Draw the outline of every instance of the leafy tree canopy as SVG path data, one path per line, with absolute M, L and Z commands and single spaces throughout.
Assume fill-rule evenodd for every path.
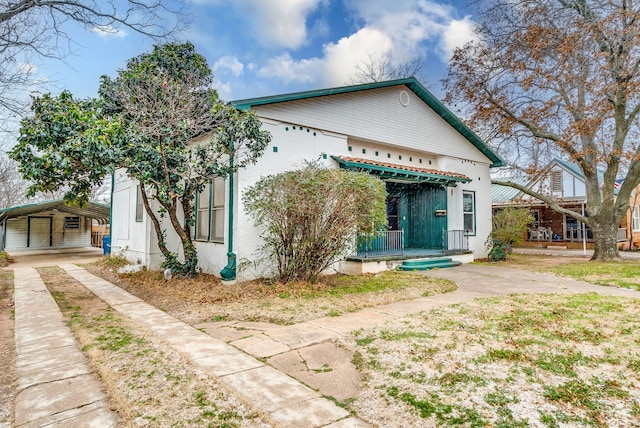
M 129 174 L 140 182 L 144 206 L 157 234 L 160 248 L 165 258 L 165 264 L 177 273 L 193 274 L 197 273 L 197 254 L 192 241 L 193 203 L 195 196 L 212 177 L 231 174 L 257 160 L 270 140 L 270 135 L 262 130 L 259 120 L 251 113 L 238 111 L 232 106 L 221 101 L 212 86 L 213 77 L 204 57 L 198 54 L 191 43 L 171 44 L 154 46 L 153 51 L 131 59 L 114 80 L 103 75 L 98 100 L 76 100 L 66 91 L 56 98 L 48 95 L 33 100 L 33 117 L 23 120 L 19 142 L 10 155 L 20 163 L 21 174 L 34 182 L 29 191 L 48 190 L 69 184 L 70 190 L 64 197 L 69 200 L 86 201 L 90 187 L 116 168 L 125 168 Z M 166 231 L 160 220 L 166 216 L 182 244 L 182 255 L 173 253 L 166 247 Z

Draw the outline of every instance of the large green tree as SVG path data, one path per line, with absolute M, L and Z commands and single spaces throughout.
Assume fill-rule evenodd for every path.
M 478 17 L 477 40 L 456 51 L 452 59 L 446 83 L 449 101 L 458 101 L 460 108 L 470 108 L 472 124 L 502 138 L 509 150 L 500 150 L 505 154 L 513 154 L 512 161 L 533 174 L 552 156 L 559 156 L 576 163 L 585 177 L 588 216 L 561 207 L 554 198 L 511 182 L 503 183 L 540 199 L 554 209 L 586 224 L 593 232 L 595 248 L 593 259 L 602 260 L 619 259 L 616 240 L 617 229 L 629 206 L 629 196 L 640 181 L 640 152 L 638 122 L 640 107 L 640 3 L 626 0 L 488 0 L 477 4 L 481 9 Z M 615 196 L 614 181 L 621 176 L 626 179 Z
M 49 190 L 65 185 L 71 186 L 65 199 L 86 201 L 92 185 L 116 168 L 126 168 L 128 174 L 140 182 L 144 207 L 155 228 L 165 265 L 177 273 L 193 275 L 197 273 L 197 253 L 192 238 L 191 228 L 194 223 L 193 201 L 208 181 L 217 176 L 227 176 L 257 160 L 271 139 L 253 114 L 239 111 L 221 101 L 212 86 L 213 79 L 205 58 L 196 53 L 191 43 L 158 45 L 150 52 L 131 59 L 114 80 L 103 76 L 98 100 L 76 100 L 66 91 L 56 98 L 46 95 L 34 101 L 34 116 L 23 120 L 19 142 L 10 155 L 20 163 L 20 170 L 24 177 L 33 181 L 30 191 Z M 182 255 L 168 250 L 163 218 L 167 218 L 182 244 Z

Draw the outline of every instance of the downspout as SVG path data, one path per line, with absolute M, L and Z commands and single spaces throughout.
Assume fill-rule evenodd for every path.
M 234 173 L 230 171 L 229 178 L 229 195 L 228 228 L 228 250 L 227 254 L 228 260 L 227 264 L 220 273 L 222 279 L 227 281 L 236 280 L 236 255 L 233 251 L 233 229 L 234 207 Z M 232 170 L 234 163 L 233 155 L 230 159 L 230 164 Z
M 109 222 L 109 249 L 108 254 L 111 254 L 111 249 L 113 244 L 112 235 L 113 229 L 113 225 L 112 221 L 113 219 L 113 197 L 114 193 L 115 173 L 115 169 L 112 173 L 111 180 L 110 199 Z M 104 247 L 103 252 L 104 254 Z

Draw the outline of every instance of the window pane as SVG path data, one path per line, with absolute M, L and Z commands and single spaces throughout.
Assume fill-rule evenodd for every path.
M 464 230 L 471 235 L 475 235 L 475 194 L 472 192 L 463 192 L 463 204 L 464 226 Z
M 464 214 L 464 230 L 469 233 L 473 234 L 474 232 L 474 221 L 473 214 Z
M 136 204 L 135 221 L 138 222 L 142 222 L 143 216 L 143 205 L 141 189 L 140 185 L 138 185 L 136 191 Z
M 208 210 L 199 210 L 198 212 L 196 228 L 196 239 L 201 240 L 208 240 L 208 227 L 209 221 L 208 214 Z
M 199 193 L 198 198 L 198 207 L 199 209 L 203 209 L 208 208 L 209 204 L 209 191 L 210 185 L 206 184 L 202 191 L 202 192 Z
M 222 241 L 224 240 L 224 209 L 217 209 L 212 211 L 212 222 L 211 227 L 212 233 L 211 240 Z
M 224 206 L 225 188 L 225 182 L 223 178 L 214 178 L 214 182 L 213 206 Z
M 474 212 L 473 211 L 473 207 L 474 203 L 473 198 L 473 194 L 469 193 L 463 193 L 463 212 L 468 213 Z

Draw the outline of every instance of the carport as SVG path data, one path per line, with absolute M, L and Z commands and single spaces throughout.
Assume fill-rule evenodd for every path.
M 63 199 L 12 207 L 0 210 L 0 250 L 62 249 L 69 248 L 90 247 L 93 221 L 101 226 L 109 223 L 110 209 L 108 205 L 93 202 L 89 202 L 83 206 L 76 204 L 67 204 Z

